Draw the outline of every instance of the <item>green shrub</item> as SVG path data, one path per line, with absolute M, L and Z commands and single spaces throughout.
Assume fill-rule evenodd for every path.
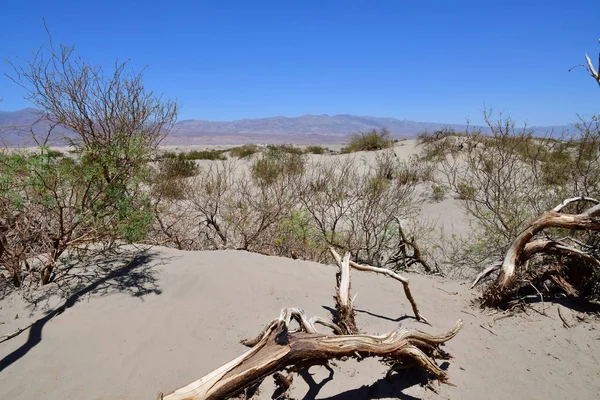
M 151 179 L 152 190 L 155 198 L 160 199 L 172 199 L 176 200 L 184 198 L 186 185 L 184 178 L 188 178 L 199 174 L 199 168 L 193 160 L 185 159 L 181 154 L 175 158 L 169 158 L 159 161 L 156 169 Z
M 443 129 L 435 130 L 433 133 L 423 132 L 417 134 L 417 141 L 418 145 L 424 145 L 437 142 L 442 139 L 453 136 L 458 136 L 459 134 L 455 132 L 453 128 L 441 128 Z
M 445 195 L 445 191 L 443 187 L 437 184 L 432 184 L 431 189 L 432 187 L 432 198 L 437 202 L 442 201 Z
M 297 154 L 299 155 L 304 153 L 301 148 L 295 146 L 290 144 L 284 144 L 280 145 L 268 145 L 267 148 L 270 151 L 288 153 L 293 154 Z
M 306 161 L 302 153 L 287 152 L 287 148 L 283 148 L 278 146 L 274 146 L 268 148 L 263 157 L 255 161 L 251 169 L 253 178 L 261 184 L 270 185 L 274 183 L 280 178 L 286 178 L 302 175 L 305 169 Z
M 157 157 L 159 160 L 172 159 L 179 158 L 189 160 L 226 160 L 224 153 L 228 150 L 193 150 L 189 152 L 183 152 L 177 153 L 168 151 L 161 154 Z
M 310 145 L 312 146 L 307 146 L 305 150 L 305 153 L 310 154 L 314 154 L 321 155 L 326 153 L 329 152 L 329 149 L 319 145 Z
M 227 150 L 194 150 L 186 153 L 185 158 L 188 160 L 227 160 L 223 153 Z
M 166 151 L 159 154 L 158 153 L 157 159 L 159 160 L 168 159 L 172 159 L 178 157 L 178 153 L 172 152 L 170 151 Z M 181 154 L 180 152 L 179 154 Z
M 64 153 L 61 152 L 61 151 L 50 149 L 45 150 L 47 151 L 48 157 L 55 158 L 59 158 L 64 157 Z
M 385 149 L 393 146 L 393 142 L 390 138 L 390 132 L 385 128 L 378 131 L 374 128 L 371 132 L 353 134 L 348 145 L 341 150 L 342 153 L 348 153 L 362 151 L 373 151 Z
M 444 129 L 434 131 L 433 133 L 422 132 L 417 135 L 417 145 L 422 148 L 421 159 L 428 161 L 438 162 L 444 159 L 449 154 L 461 150 L 466 146 L 468 146 L 467 139 L 474 136 L 478 135 L 479 132 L 471 133 L 458 133 L 450 128 L 442 128 Z
M 167 180 L 183 178 L 190 177 L 197 175 L 199 171 L 198 167 L 194 161 L 179 156 L 175 158 L 166 159 L 160 162 L 160 172 L 161 178 Z
M 461 182 L 457 184 L 456 192 L 457 190 L 457 198 L 460 200 L 472 200 L 475 198 L 476 190 L 474 187 L 468 184 Z
M 249 145 L 244 145 L 236 147 L 230 149 L 229 152 L 232 157 L 243 158 L 245 158 L 252 155 L 253 154 L 257 153 L 259 150 L 258 146 L 253 144 L 247 144 Z

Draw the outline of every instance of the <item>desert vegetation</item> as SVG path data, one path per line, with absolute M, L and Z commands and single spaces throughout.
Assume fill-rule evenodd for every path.
M 598 230 L 594 223 L 597 211 L 588 204 L 597 204 L 600 193 L 600 126 L 596 117 L 580 121 L 576 126 L 577 132 L 569 137 L 559 134 L 549 134 L 545 137 L 534 137 L 527 128 L 517 130 L 511 118 L 501 118 L 494 122 L 487 111 L 485 117 L 490 134 L 474 131 L 457 134 L 447 130 L 419 136 L 423 158 L 435 162 L 441 175 L 440 184 L 448 188 L 472 220 L 474 232 L 470 239 L 462 243 L 463 251 L 451 261 L 457 263 L 467 260 L 473 266 L 487 266 L 484 276 L 504 266 L 500 285 L 506 290 L 499 291 L 493 283 L 484 296 L 484 303 L 490 305 L 511 305 L 513 301 L 527 295 L 553 295 L 559 292 L 591 299 L 598 299 L 597 273 L 599 242 Z M 559 218 L 572 219 L 572 224 L 545 222 L 552 213 L 562 213 Z M 509 280 L 518 287 L 507 288 Z M 526 269 L 514 270 L 519 266 L 527 265 Z M 570 218 L 565 212 L 573 214 Z
M 55 48 L 51 42 L 29 60 L 13 66 L 14 72 L 12 79 L 26 91 L 29 101 L 44 112 L 44 118 L 53 127 L 47 135 L 34 137 L 39 146 L 38 151 L 30 152 L 4 149 L 0 154 L 0 261 L 6 281 L 17 287 L 43 285 L 60 280 L 70 269 L 60 266 L 60 258 L 82 258 L 93 252 L 114 250 L 124 243 L 138 242 L 146 237 L 153 221 L 152 200 L 144 184 L 150 173 L 149 165 L 156 147 L 176 120 L 178 106 L 144 89 L 141 75 L 129 71 L 127 63 L 117 63 L 111 73 L 77 58 L 70 47 Z M 76 135 L 64 137 L 74 149 L 72 157 L 64 157 L 46 146 L 48 138 L 66 127 Z
M 165 202 L 157 216 L 157 221 L 167 219 L 170 223 L 156 226 L 152 235 L 159 243 L 170 244 L 187 249 L 220 249 L 231 248 L 324 262 L 329 247 L 351 252 L 354 259 L 371 265 L 402 269 L 414 266 L 430 271 L 434 268 L 426 260 L 410 230 L 418 209 L 416 190 L 418 184 L 430 178 L 430 168 L 415 160 L 399 160 L 392 149 L 378 155 L 373 165 L 363 166 L 354 158 L 346 159 L 308 160 L 302 152 L 290 152 L 288 147 L 270 146 L 246 167 L 233 160 L 212 163 L 193 178 L 186 180 L 185 195 L 175 198 L 157 189 L 158 196 Z M 196 221 L 194 227 L 176 222 L 182 219 Z
M 349 153 L 363 151 L 373 151 L 380 150 L 392 147 L 394 143 L 390 136 L 390 132 L 386 128 L 382 128 L 379 130 L 374 129 L 368 132 L 364 133 L 361 132 L 352 134 L 348 145 L 342 149 L 342 153 Z
M 4 151 L 0 154 L 2 225 L 0 260 L 13 286 L 47 284 L 69 268 L 57 268 L 62 257 L 82 256 L 91 250 L 110 250 L 126 243 L 139 242 L 171 246 L 184 250 L 234 249 L 325 262 L 329 248 L 349 252 L 357 262 L 397 270 L 414 269 L 449 273 L 467 263 L 473 276 L 482 266 L 499 261 L 523 230 L 540 215 L 575 195 L 585 200 L 567 203 L 564 210 L 581 214 L 583 202 L 594 202 L 600 195 L 600 123 L 596 117 L 578 122 L 576 135 L 536 137 L 526 128 L 519 130 L 510 118 L 492 119 L 491 112 L 484 113 L 488 131 L 474 130 L 458 133 L 448 129 L 418 135 L 421 157 L 402 160 L 397 158 L 389 132 L 384 128 L 354 135 L 342 152 L 377 151 L 374 161 L 365 164 L 356 157 L 309 158 L 307 154 L 325 154 L 327 150 L 317 145 L 302 149 L 293 145 L 246 145 L 227 149 L 180 152 L 157 152 L 157 147 L 177 118 L 177 105 L 143 89 L 142 75 L 128 72 L 125 63 L 116 65 L 110 75 L 97 67 L 73 60 L 73 50 L 64 46 L 35 54 L 33 59 L 15 66 L 13 80 L 27 90 L 30 102 L 44 111 L 53 128 L 45 137 L 35 136 L 39 151 Z M 432 201 L 441 201 L 449 195 L 457 199 L 472 220 L 475 239 L 459 242 L 460 251 L 454 251 L 441 272 L 429 249 L 419 246 L 417 219 L 424 187 Z M 563 262 L 565 229 L 545 229 L 546 238 L 556 244 L 551 255 L 539 250 L 528 262 L 529 266 Z M 578 233 L 567 232 L 570 243 L 588 263 L 597 256 L 597 233 L 584 229 Z M 65 137 L 74 150 L 67 156 L 46 146 L 49 135 L 68 127 L 75 135 Z M 597 293 L 594 288 L 581 293 Z M 563 246 L 557 256 L 556 245 Z

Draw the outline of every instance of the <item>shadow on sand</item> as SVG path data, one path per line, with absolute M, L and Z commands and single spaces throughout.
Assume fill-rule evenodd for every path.
M 28 330 L 28 337 L 26 342 L 0 360 L 0 372 L 23 357 L 42 340 L 42 331 L 45 325 L 56 316 L 75 305 L 85 295 L 99 297 L 119 292 L 129 294 L 136 297 L 141 297 L 151 294 L 160 295 L 161 291 L 158 286 L 157 270 L 155 270 L 158 253 L 140 252 L 136 253 L 125 253 L 109 259 L 97 260 L 86 267 L 78 268 L 68 275 L 68 279 L 62 280 L 58 290 L 47 289 L 36 301 L 46 301 L 54 294 L 70 292 L 62 296 L 64 300 L 60 306 L 51 310 L 42 318 L 35 321 Z M 161 256 L 161 263 L 165 261 Z M 122 265 L 116 268 L 115 265 Z
M 360 314 L 366 314 L 373 317 L 393 322 L 399 322 L 410 319 L 417 320 L 414 316 L 409 315 L 405 315 L 395 318 L 390 317 L 378 314 L 365 310 L 355 308 L 354 311 Z M 328 306 L 322 306 L 322 308 L 328 311 L 333 319 L 335 319 L 337 315 L 337 311 L 333 308 Z
M 334 379 L 334 370 L 327 366 L 329 373 L 322 381 L 317 383 L 307 368 L 298 373 L 310 388 L 302 400 L 315 400 L 318 398 L 321 400 L 363 400 L 389 398 L 394 398 L 406 400 L 420 400 L 418 398 L 401 392 L 415 385 L 424 386 L 428 384 L 428 380 L 427 373 L 421 369 L 417 368 L 411 368 L 404 370 L 392 375 L 388 378 L 384 377 L 376 381 L 372 384 L 353 389 L 328 397 L 317 397 L 322 388 L 329 382 Z M 444 362 L 441 367 L 446 370 L 449 364 Z
M 419 368 L 408 368 L 392 375 L 388 378 L 384 377 L 367 386 L 349 390 L 329 397 L 318 397 L 321 400 L 363 400 L 389 398 L 394 398 L 406 400 L 419 400 L 419 398 L 402 393 L 402 391 L 415 385 L 426 386 L 429 381 L 427 372 Z M 329 382 L 333 380 L 334 371 L 330 367 L 326 367 L 330 374 L 317 384 L 309 370 L 303 370 L 298 373 L 310 388 L 302 400 L 316 400 L 318 395 L 322 388 Z M 369 315 L 369 316 L 393 322 L 399 322 L 411 319 L 416 320 L 415 316 L 405 315 L 395 318 L 378 314 L 365 310 L 355 309 L 356 313 Z M 335 319 L 337 312 L 334 308 L 327 306 L 321 306 Z M 449 363 L 443 362 L 440 367 L 445 370 L 449 367 Z

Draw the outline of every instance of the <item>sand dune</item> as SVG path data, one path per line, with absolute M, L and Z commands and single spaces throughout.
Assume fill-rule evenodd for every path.
M 107 272 L 80 286 L 62 314 L 34 325 L 31 330 L 0 345 L 0 399 L 155 399 L 158 392 L 173 390 L 198 378 L 244 351 L 238 340 L 254 335 L 285 306 L 303 307 L 309 315 L 329 316 L 335 279 L 335 267 L 310 262 L 271 257 L 237 251 L 199 252 L 181 252 L 164 248 L 153 248 L 124 274 Z M 413 292 L 424 314 L 435 326 L 431 327 L 415 322 L 397 281 L 353 271 L 353 293 L 359 293 L 355 303 L 359 328 L 368 333 L 383 333 L 401 324 L 431 332 L 446 331 L 459 317 L 465 321 L 465 328 L 445 348 L 455 357 L 447 366 L 450 379 L 456 387 L 443 385 L 436 394 L 420 386 L 418 376 L 395 375 L 390 383 L 383 378 L 385 368 L 374 360 L 338 362 L 333 380 L 318 385 L 329 374 L 319 366 L 311 369 L 313 385 L 309 387 L 300 377 L 294 380 L 293 398 L 316 399 L 362 399 L 383 398 L 420 399 L 595 399 L 600 390 L 600 324 L 590 316 L 584 323 L 575 318 L 575 311 L 563 308 L 562 314 L 575 325 L 566 330 L 557 315 L 556 304 L 545 304 L 548 317 L 533 311 L 500 320 L 490 325 L 491 317 L 470 304 L 477 294 L 468 290 L 468 284 L 435 277 L 410 275 Z M 0 336 L 44 316 L 43 304 L 54 305 L 58 299 L 47 299 L 32 313 L 18 297 L 7 297 L 0 305 Z M 266 382 L 259 395 L 261 399 L 271 398 L 270 383 Z M 494 334 L 479 326 L 487 326 Z

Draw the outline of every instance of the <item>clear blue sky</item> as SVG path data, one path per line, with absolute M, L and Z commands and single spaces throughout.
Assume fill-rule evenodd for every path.
M 397 0 L 341 1 L 225 1 L 25 1 L 3 0 L 0 6 L 0 58 L 13 60 L 26 56 L 46 40 L 41 17 L 45 18 L 56 42 L 73 45 L 86 61 L 110 67 L 116 57 L 130 60 L 136 71 L 146 66 L 145 86 L 176 100 L 183 106 L 179 119 L 228 120 L 274 116 L 297 116 L 305 114 L 348 114 L 384 116 L 421 121 L 463 123 L 468 118 L 479 124 L 484 104 L 535 126 L 571 123 L 578 113 L 588 115 L 600 112 L 600 89 L 582 68 L 569 73 L 569 68 L 584 61 L 584 51 L 597 60 L 600 49 L 600 0 L 408 1 Z M 28 107 L 21 90 L 2 75 L 11 71 L 7 63 L 0 63 L 0 109 L 13 110 Z

